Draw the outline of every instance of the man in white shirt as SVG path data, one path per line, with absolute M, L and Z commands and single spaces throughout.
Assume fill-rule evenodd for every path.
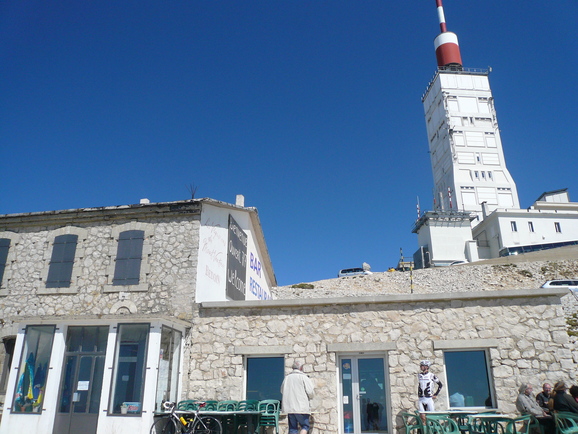
M 431 363 L 429 360 L 424 360 L 420 362 L 420 369 L 421 371 L 418 375 L 418 395 L 419 399 L 418 408 L 420 412 L 431 411 L 435 411 L 434 399 L 437 397 L 442 388 L 442 383 L 437 376 L 429 371 Z M 426 416 L 422 415 L 422 419 Z M 434 391 L 434 386 L 437 389 Z
M 282 403 L 282 411 L 288 414 L 289 430 L 289 434 L 307 434 L 310 428 L 309 417 L 311 413 L 310 406 L 310 400 L 314 395 L 314 388 L 313 383 L 309 377 L 303 372 L 303 364 L 297 361 L 295 361 L 292 367 L 293 371 L 286 376 L 281 386 L 281 392 L 283 396 Z

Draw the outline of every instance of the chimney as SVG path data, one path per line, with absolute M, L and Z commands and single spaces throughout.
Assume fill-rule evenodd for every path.
M 486 200 L 481 203 L 482 210 L 482 214 L 483 220 L 486 219 L 486 218 L 488 214 L 488 208 Z
M 245 200 L 244 195 L 239 194 L 237 195 L 236 196 L 236 206 L 244 207 L 244 204 Z

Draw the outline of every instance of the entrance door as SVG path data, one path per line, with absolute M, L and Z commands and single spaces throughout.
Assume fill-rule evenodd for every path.
M 92 434 L 96 433 L 106 350 L 109 326 L 82 326 L 80 327 L 69 327 L 68 331 L 59 398 L 53 434 L 70 434 L 75 433 Z
M 375 356 L 345 356 L 340 358 L 340 372 L 342 396 L 342 405 L 343 423 L 342 428 L 344 433 L 387 433 L 387 420 L 385 362 L 383 357 Z

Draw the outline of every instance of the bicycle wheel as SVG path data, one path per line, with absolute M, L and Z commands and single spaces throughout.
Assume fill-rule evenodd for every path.
M 220 421 L 216 418 L 212 416 L 202 416 L 197 418 L 191 429 L 190 433 L 197 434 L 222 434 L 222 426 Z
M 182 430 L 178 426 L 176 422 L 170 417 L 161 417 L 156 420 L 151 427 L 150 434 L 180 434 Z

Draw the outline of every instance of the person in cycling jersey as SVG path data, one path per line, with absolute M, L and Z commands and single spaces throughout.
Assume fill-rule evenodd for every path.
M 435 411 L 434 399 L 437 397 L 443 386 L 442 383 L 437 376 L 429 371 L 431 364 L 430 360 L 422 360 L 420 363 L 420 372 L 418 375 L 418 395 L 419 399 L 418 404 L 418 409 L 420 412 Z M 422 419 L 425 419 L 425 414 L 422 414 Z M 434 387 L 437 389 L 434 391 Z

